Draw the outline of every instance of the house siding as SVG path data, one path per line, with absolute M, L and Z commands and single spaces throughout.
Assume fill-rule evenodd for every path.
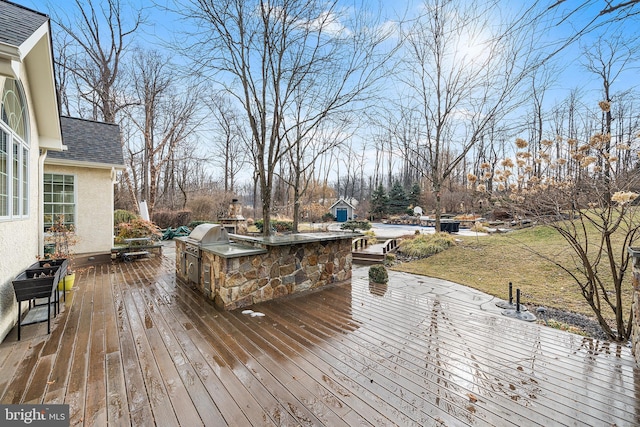
M 24 89 L 29 115 L 30 150 L 29 155 L 29 216 L 24 218 L 0 221 L 0 341 L 4 339 L 16 323 L 18 306 L 15 297 L 12 281 L 20 272 L 35 262 L 39 253 L 39 240 L 40 236 L 38 224 L 40 208 L 39 191 L 40 178 L 39 173 L 39 149 L 38 130 L 36 126 L 27 77 L 23 70 L 20 79 Z
M 97 169 L 67 166 L 49 165 L 45 163 L 44 172 L 69 175 L 75 175 L 76 197 L 76 231 L 77 243 L 72 249 L 75 254 L 109 253 L 113 244 L 113 203 L 114 193 L 110 169 Z

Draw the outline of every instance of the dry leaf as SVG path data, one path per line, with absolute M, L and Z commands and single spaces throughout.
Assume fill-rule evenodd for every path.
M 473 403 L 476 403 L 477 402 L 477 398 L 471 393 L 468 393 L 467 396 L 469 397 L 469 401 Z

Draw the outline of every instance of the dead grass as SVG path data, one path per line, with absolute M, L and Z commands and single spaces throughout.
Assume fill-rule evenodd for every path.
M 497 234 L 479 238 L 461 237 L 457 245 L 443 252 L 421 260 L 396 265 L 393 269 L 402 271 L 445 279 L 471 287 L 503 299 L 508 299 L 508 283 L 513 282 L 515 299 L 515 288 L 520 288 L 522 302 L 534 307 L 540 305 L 574 312 L 594 317 L 591 309 L 585 301 L 576 282 L 565 272 L 535 253 L 540 253 L 565 265 L 572 265 L 572 252 L 568 245 L 557 232 L 547 227 L 536 227 L 504 234 Z M 623 297 L 626 307 L 630 307 L 632 290 L 631 273 L 629 268 Z M 613 319 L 611 310 L 604 312 L 606 318 Z

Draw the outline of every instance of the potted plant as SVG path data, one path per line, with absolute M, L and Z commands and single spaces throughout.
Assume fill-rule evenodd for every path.
M 66 261 L 66 274 L 61 275 L 58 285 L 58 290 L 65 291 L 71 289 L 73 286 L 75 278 L 75 273 L 72 268 L 73 254 L 73 247 L 78 241 L 72 226 L 65 225 L 64 215 L 58 215 L 53 225 L 50 227 L 45 236 L 45 246 L 49 251 L 45 250 L 45 256 L 39 262 L 41 267 L 60 265 Z
M 369 272 L 368 274 L 370 282 L 380 284 L 384 284 L 388 282 L 388 274 L 385 266 L 381 264 L 373 265 L 369 268 Z
M 385 266 L 381 264 L 376 265 L 372 265 L 369 269 L 368 275 L 369 279 L 369 289 L 371 293 L 375 295 L 382 296 L 387 292 L 388 273 Z

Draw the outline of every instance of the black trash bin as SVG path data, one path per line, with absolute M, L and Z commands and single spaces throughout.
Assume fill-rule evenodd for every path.
M 441 224 L 441 231 L 449 233 L 455 233 L 459 232 L 460 221 L 446 220 L 442 220 L 440 226 Z

